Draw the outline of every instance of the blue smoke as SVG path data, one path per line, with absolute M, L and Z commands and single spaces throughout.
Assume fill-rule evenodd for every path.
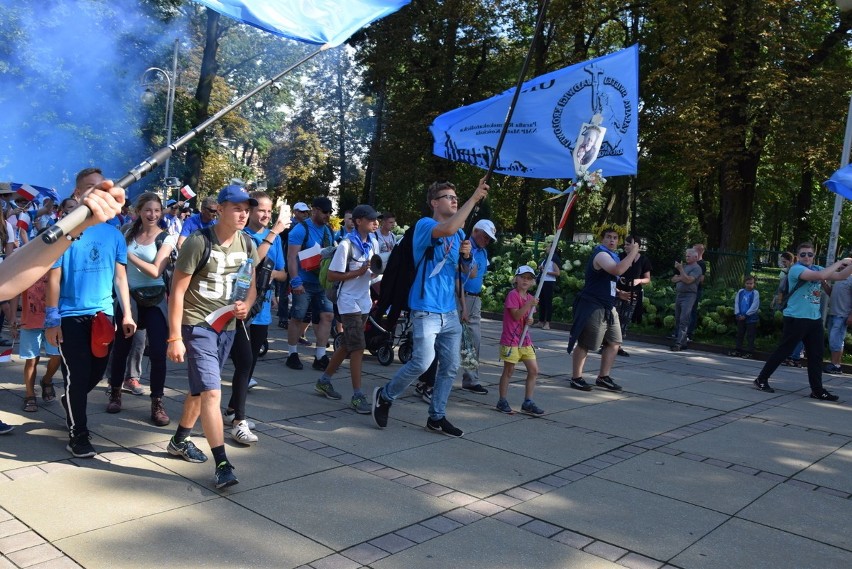
M 107 177 L 118 178 L 151 153 L 140 136 L 145 110 L 140 102 L 140 76 L 145 68 L 155 65 L 164 66 L 176 35 L 151 13 L 143 0 L 68 0 L 57 2 L 38 0 L 0 1 L 0 127 L 0 180 L 54 187 L 63 198 L 71 193 L 76 172 L 88 166 L 99 166 Z M 130 195 L 138 194 L 141 183 L 130 187 Z M 153 180 L 158 176 L 155 172 L 148 176 Z

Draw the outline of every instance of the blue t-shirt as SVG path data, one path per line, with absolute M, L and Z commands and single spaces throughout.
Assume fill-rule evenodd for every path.
M 271 311 L 271 303 L 274 292 L 274 287 L 271 287 L 266 293 L 266 298 L 260 312 L 252 319 L 251 324 L 262 325 L 270 325 L 272 320 Z M 279 242 L 279 236 L 276 235 L 272 245 L 269 248 L 266 255 L 273 263 L 274 270 L 283 270 L 285 265 L 282 249 Z M 251 237 L 257 248 L 261 245 L 263 240 L 269 235 L 270 231 L 268 228 L 262 228 L 257 234 L 247 227 L 244 230 L 247 235 Z
M 464 233 L 461 229 L 450 237 L 433 238 L 431 234 L 438 221 L 432 218 L 422 218 L 416 224 L 412 246 L 415 265 L 422 264 L 417 267 L 414 281 L 409 294 L 409 307 L 413 310 L 441 313 L 448 313 L 456 310 L 455 278 L 456 278 L 460 244 L 464 238 Z M 430 247 L 434 248 L 434 255 L 432 261 L 424 258 L 426 251 Z M 424 293 L 421 298 L 421 285 Z M 422 266 L 425 262 L 425 274 Z
M 471 277 L 463 276 L 464 286 L 464 290 L 469 293 L 479 294 L 481 291 L 484 277 L 487 271 L 488 263 L 487 251 L 483 248 L 477 247 L 475 243 L 471 239 L 472 249 L 472 256 L 474 264 L 471 265 L 471 272 L 476 268 L 477 273 L 476 277 Z
M 52 268 L 62 268 L 58 308 L 62 317 L 93 315 L 100 311 L 113 316 L 113 289 L 116 263 L 127 265 L 127 250 L 124 236 L 114 227 L 106 223 L 101 223 L 85 230 L 79 240 L 74 242 L 54 264 Z
M 824 268 L 816 265 L 808 267 L 796 262 L 788 271 L 788 290 L 792 293 L 789 298 L 787 308 L 783 311 L 783 315 L 788 317 L 814 320 L 821 319 L 821 302 L 822 286 L 821 281 L 806 281 L 794 292 L 799 276 L 807 269 L 819 271 Z
M 217 220 L 215 218 L 207 223 L 202 222 L 200 213 L 190 216 L 184 223 L 179 236 L 187 237 L 197 230 L 206 227 L 210 226 L 215 224 Z
M 318 243 L 322 247 L 334 245 L 332 231 L 327 225 L 321 226 L 315 225 L 311 219 L 307 219 L 304 223 L 298 223 L 290 229 L 288 237 L 288 245 L 301 247 L 305 237 L 305 225 L 307 225 L 309 233 L 304 249 L 307 249 Z M 309 272 L 304 270 L 299 265 L 298 277 L 302 279 L 303 283 L 319 284 L 319 272 Z M 293 276 L 291 271 L 290 276 Z

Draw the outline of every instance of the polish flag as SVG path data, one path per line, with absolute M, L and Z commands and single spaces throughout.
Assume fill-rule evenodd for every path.
M 22 184 L 17 190 L 16 189 L 17 193 L 25 198 L 29 201 L 34 201 L 39 194 L 38 190 L 27 184 Z
M 191 188 L 188 184 L 179 189 L 181 193 L 187 200 L 191 199 L 196 196 L 196 194 Z
M 235 316 L 234 311 L 234 304 L 230 304 L 212 312 L 204 319 L 216 333 L 221 333 L 230 321 Z
M 6 363 L 11 362 L 12 352 L 12 348 L 10 348 L 0 353 L 0 363 Z

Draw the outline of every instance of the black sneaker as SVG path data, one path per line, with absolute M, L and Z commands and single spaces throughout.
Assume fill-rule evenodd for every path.
M 828 401 L 835 402 L 839 400 L 839 396 L 832 394 L 826 390 L 823 389 L 821 393 L 818 395 L 812 392 L 809 397 L 824 401 Z
M 753 381 L 754 388 L 764 392 L 770 393 L 774 393 L 776 391 L 769 385 L 768 381 L 761 382 L 757 379 Z
M 76 435 L 72 435 L 66 448 L 75 458 L 92 458 L 97 454 L 90 442 L 91 435 L 87 432 Z
M 287 357 L 286 363 L 285 361 L 286 366 L 292 369 L 297 370 L 303 370 L 303 365 L 300 360 L 298 353 L 294 352 Z
M 569 385 L 572 388 L 577 389 L 583 391 L 592 391 L 592 386 L 587 383 L 582 377 L 578 378 L 571 378 Z
M 670 351 L 679 352 L 677 351 L 682 351 L 684 348 L 678 344 L 675 344 L 670 347 Z
M 433 432 L 439 432 L 448 436 L 456 438 L 463 437 L 464 431 L 454 426 L 444 417 L 439 420 L 432 420 L 431 418 L 427 420 L 426 429 Z
M 630 357 L 630 354 L 623 349 L 624 348 L 619 347 L 617 354 L 618 356 L 625 357 Z
M 596 378 L 596 385 L 603 388 L 611 391 L 618 392 L 622 391 L 622 387 L 614 382 L 610 376 L 604 376 Z
M 217 465 L 214 475 L 215 486 L 218 489 L 229 487 L 238 484 L 238 480 L 234 474 L 234 468 L 228 461 L 223 461 Z
M 482 395 L 486 395 L 488 392 L 488 390 L 479 384 L 473 385 L 464 385 L 463 383 L 462 388 L 464 390 L 476 394 Z
M 823 371 L 824 373 L 832 375 L 842 375 L 842 368 L 840 365 L 828 364 L 824 366 Z
M 202 463 L 208 460 L 207 456 L 191 441 L 189 437 L 180 442 L 176 442 L 173 435 L 171 438 L 167 447 L 167 452 L 171 455 L 176 456 L 180 456 L 190 463 Z
M 324 371 L 328 367 L 329 363 L 329 359 L 327 355 L 325 355 L 319 359 L 315 357 L 312 366 L 313 370 Z
M 415 393 L 421 397 L 422 401 L 428 404 L 431 404 L 431 401 L 433 392 L 433 388 L 428 386 L 425 382 L 419 382 L 415 387 Z
M 387 426 L 389 411 L 392 404 L 390 401 L 386 401 L 381 395 L 382 387 L 377 387 L 373 389 L 372 401 L 373 399 L 372 414 L 373 418 L 377 426 L 382 429 Z

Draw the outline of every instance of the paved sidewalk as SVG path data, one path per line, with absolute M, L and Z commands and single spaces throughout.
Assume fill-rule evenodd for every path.
M 115 415 L 105 414 L 106 396 L 101 388 L 90 394 L 89 412 L 97 459 L 70 459 L 59 402 L 23 413 L 22 363 L 0 365 L 0 417 L 17 428 L 0 441 L 0 567 L 66 568 L 221 567 L 344 569 L 543 568 L 852 568 L 852 406 L 852 382 L 845 376 L 825 376 L 827 387 L 841 396 L 840 404 L 809 400 L 805 369 L 780 368 L 771 381 L 777 393 L 766 394 L 750 388 L 761 362 L 689 351 L 673 354 L 664 346 L 626 344 L 631 357 L 618 359 L 613 374 L 625 392 L 578 392 L 567 387 L 570 365 L 565 332 L 533 330 L 541 372 L 535 400 L 547 413 L 542 419 L 495 412 L 500 322 L 486 321 L 483 327 L 483 379 L 491 391 L 484 397 L 453 389 L 447 416 L 466 433 L 460 440 L 425 431 L 426 405 L 411 393 L 393 405 L 387 430 L 376 429 L 371 418 L 349 410 L 348 367 L 339 372 L 335 385 L 345 398 L 334 402 L 316 394 L 311 349 L 302 349 L 305 371 L 286 369 L 284 330 L 270 328 L 274 341 L 255 371 L 260 383 L 248 396 L 248 415 L 257 423 L 258 445 L 244 448 L 225 437 L 240 484 L 221 492 L 212 489 L 212 464 L 191 464 L 167 454 L 164 449 L 175 428 L 186 386 L 184 366 L 170 365 L 166 406 L 173 424 L 161 429 L 148 424 L 149 397 L 123 395 L 124 411 Z M 365 392 L 385 382 L 400 366 L 381 367 L 371 356 L 365 360 Z M 509 402 L 518 410 L 523 396 L 523 372 L 518 369 L 510 390 Z M 599 356 L 591 354 L 586 378 L 594 378 Z M 209 451 L 198 426 L 194 437 L 202 450 Z

